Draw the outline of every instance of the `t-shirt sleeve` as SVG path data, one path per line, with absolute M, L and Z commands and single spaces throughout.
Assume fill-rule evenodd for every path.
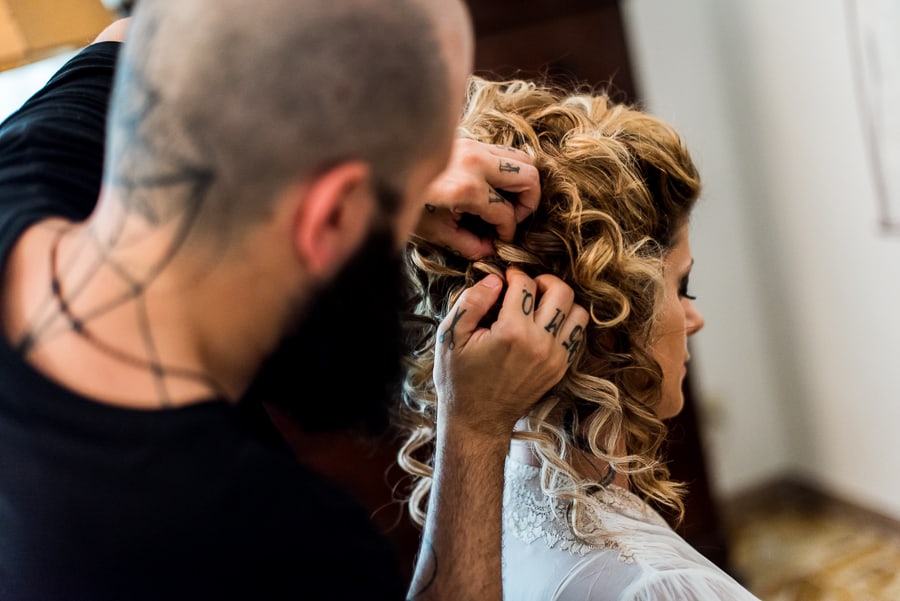
M 101 183 L 108 106 L 120 44 L 116 42 L 103 42 L 88 46 L 67 62 L 46 84 L 0 125 L 0 225 L 9 221 L 12 216 L 42 216 L 54 214 L 77 220 L 85 219 L 92 210 L 98 197 Z

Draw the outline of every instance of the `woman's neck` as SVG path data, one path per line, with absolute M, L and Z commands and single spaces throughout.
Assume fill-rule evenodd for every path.
M 600 482 L 607 481 L 610 467 L 609 463 L 597 457 L 581 451 L 574 451 L 571 461 L 574 471 L 586 478 Z M 541 468 L 541 459 L 534 450 L 533 443 L 513 439 L 510 444 L 509 457 L 518 463 Z M 616 473 L 611 483 L 625 489 L 630 489 L 627 473 Z

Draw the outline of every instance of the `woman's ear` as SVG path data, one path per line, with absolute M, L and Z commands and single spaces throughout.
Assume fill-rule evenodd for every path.
M 306 182 L 304 198 L 297 206 L 293 229 L 295 250 L 312 275 L 329 277 L 338 271 L 361 244 L 369 231 L 376 207 L 376 201 L 370 166 L 363 161 L 352 161 L 340 164 Z

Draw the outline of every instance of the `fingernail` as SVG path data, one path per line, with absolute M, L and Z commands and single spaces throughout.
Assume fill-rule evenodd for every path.
M 481 284 L 493 289 L 501 288 L 502 284 L 502 281 L 497 275 L 493 274 L 488 274 L 481 282 Z

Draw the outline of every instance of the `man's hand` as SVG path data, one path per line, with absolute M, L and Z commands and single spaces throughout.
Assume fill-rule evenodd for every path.
M 532 279 L 520 270 L 511 267 L 507 272 L 507 289 L 497 320 L 488 327 L 480 327 L 479 323 L 500 296 L 502 285 L 500 277 L 491 275 L 463 293 L 439 327 L 434 378 L 438 396 L 439 428 L 442 420 L 454 421 L 453 426 L 508 440 L 515 423 L 561 378 L 579 351 L 588 317 L 587 310 L 574 303 L 573 289 L 553 275 L 542 275 Z
M 432 243 L 447 247 L 472 260 L 494 253 L 493 242 L 494 237 L 511 242 L 515 233 L 516 225 L 534 212 L 540 199 L 540 186 L 539 175 L 529 155 L 521 150 L 488 144 L 460 137 L 455 142 L 449 164 L 443 173 L 431 184 L 416 234 Z M 491 228 L 489 232 L 473 231 L 460 222 L 465 214 L 476 216 Z
M 419 601 L 502 601 L 501 578 L 502 501 L 504 478 L 504 464 L 515 421 L 561 379 L 571 361 L 577 356 L 588 319 L 586 310 L 573 302 L 574 294 L 571 288 L 555 276 L 543 275 L 533 279 L 518 269 L 507 270 L 507 287 L 497 320 L 487 328 L 479 324 L 502 294 L 503 279 L 492 274 L 464 292 L 439 326 L 434 375 L 438 401 L 438 411 L 433 482 L 420 551 L 408 599 Z

